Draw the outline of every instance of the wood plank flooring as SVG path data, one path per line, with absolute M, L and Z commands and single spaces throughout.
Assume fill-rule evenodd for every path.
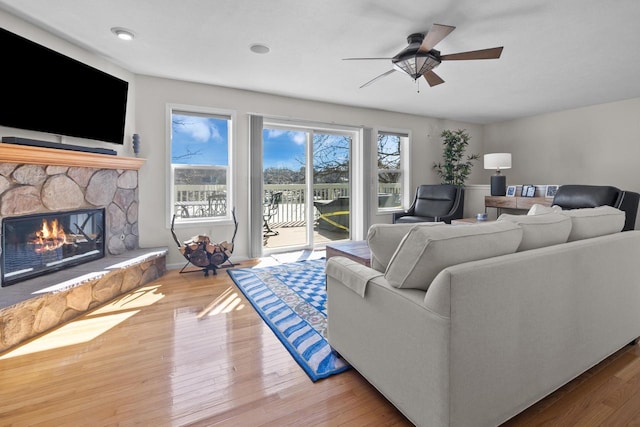
M 161 279 L 116 300 L 54 330 L 0 355 L 0 426 L 317 426 L 411 426 L 409 422 L 354 370 L 312 383 L 238 290 L 224 270 L 216 276 L 206 277 L 199 273 L 180 274 L 172 269 Z M 625 348 L 588 372 L 505 424 L 509 426 L 560 425 L 617 426 L 640 424 L 640 352 L 637 345 Z M 244 262 L 241 267 L 251 266 L 255 262 Z

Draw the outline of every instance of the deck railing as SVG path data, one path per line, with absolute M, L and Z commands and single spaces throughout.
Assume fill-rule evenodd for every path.
M 179 185 L 174 187 L 175 195 L 175 212 L 178 217 L 209 217 L 226 215 L 226 185 Z M 281 192 L 282 194 L 280 202 L 276 211 L 268 220 L 272 227 L 285 226 L 304 226 L 306 219 L 306 184 L 265 184 L 263 201 L 266 207 L 274 193 Z M 333 200 L 339 197 L 349 197 L 349 185 L 345 183 L 324 183 L 313 185 L 313 200 Z M 389 199 L 393 202 L 399 199 L 400 188 L 398 184 L 385 184 L 379 186 L 379 193 L 394 196 Z

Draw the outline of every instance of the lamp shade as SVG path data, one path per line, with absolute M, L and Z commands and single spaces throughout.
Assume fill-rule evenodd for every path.
M 425 51 L 421 49 L 422 43 L 425 37 L 425 33 L 415 33 L 408 36 L 407 41 L 409 45 L 399 53 L 391 59 L 395 69 L 405 72 L 415 80 L 416 80 L 429 71 L 441 64 L 439 52 L 433 50 Z
M 399 69 L 410 75 L 415 81 L 427 72 L 438 66 L 440 62 L 430 54 L 426 52 L 421 52 L 419 51 L 412 54 L 406 54 L 392 59 L 392 63 Z
M 511 153 L 493 153 L 489 154 L 484 154 L 484 169 L 490 169 L 497 170 L 506 169 L 510 169 L 512 164 L 512 158 Z

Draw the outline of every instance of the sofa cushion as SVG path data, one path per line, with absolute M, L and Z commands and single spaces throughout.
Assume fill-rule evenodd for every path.
M 427 290 L 431 282 L 442 269 L 457 264 L 513 253 L 517 250 L 522 238 L 522 230 L 520 226 L 508 221 L 501 221 L 489 223 L 468 225 L 449 225 L 434 227 L 413 227 L 402 240 L 392 257 L 385 273 L 386 280 L 393 286 L 399 288 L 410 288 Z
M 445 225 L 445 222 L 427 222 L 417 224 L 413 223 L 381 224 L 374 224 L 368 229 L 367 241 L 371 254 L 371 267 L 376 270 L 384 273 L 396 249 L 406 234 L 414 227 L 431 227 L 439 225 Z
M 567 242 L 572 226 L 571 218 L 565 215 L 558 213 L 545 213 L 547 214 L 527 215 L 523 215 L 501 214 L 497 221 L 509 221 L 520 226 L 523 230 L 522 240 L 517 251 L 521 251 L 533 249 Z
M 609 206 L 599 206 L 601 207 L 564 210 L 561 213 L 571 218 L 572 224 L 571 232 L 567 241 L 572 241 L 595 237 L 619 232 L 623 229 L 625 222 L 625 213 L 619 209 Z
M 558 213 L 562 211 L 561 207 L 556 205 L 552 206 L 547 206 L 540 204 L 535 203 L 532 207 L 531 207 L 527 213 L 527 215 L 537 215 L 553 213 Z

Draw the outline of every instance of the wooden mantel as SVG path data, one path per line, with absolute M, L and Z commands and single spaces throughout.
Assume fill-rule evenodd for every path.
M 112 169 L 139 170 L 144 163 L 146 159 L 75 151 L 9 144 L 0 144 L 0 163 L 8 163 L 29 164 L 95 168 L 102 169 Z

